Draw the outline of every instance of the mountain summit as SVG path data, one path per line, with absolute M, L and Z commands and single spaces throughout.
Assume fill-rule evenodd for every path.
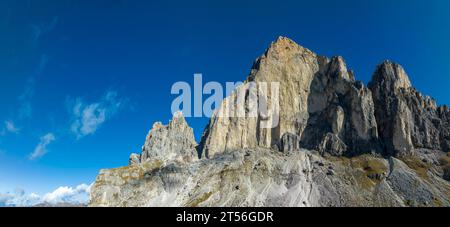
M 211 118 L 198 147 L 193 137 L 193 132 L 179 112 L 167 127 L 157 122 L 150 131 L 140 154 L 131 154 L 129 166 L 116 169 L 102 170 L 91 190 L 91 206 L 450 206 L 450 112 L 447 106 L 437 106 L 434 100 L 419 93 L 412 85 L 405 71 L 400 65 L 387 61 L 378 66 L 368 87 L 356 80 L 353 72 L 347 69 L 344 59 L 339 56 L 330 58 L 318 55 L 285 37 L 279 37 L 254 63 L 246 82 L 230 96 L 224 99 L 219 109 Z M 251 108 L 243 108 L 247 117 L 223 116 L 219 114 L 221 108 L 234 107 L 240 98 L 239 91 L 252 83 L 279 83 L 277 96 L 272 92 L 254 94 L 258 103 L 280 103 L 276 114 L 250 116 Z M 242 105 L 248 107 L 252 105 L 251 95 L 245 95 Z M 275 127 L 263 127 L 268 123 Z

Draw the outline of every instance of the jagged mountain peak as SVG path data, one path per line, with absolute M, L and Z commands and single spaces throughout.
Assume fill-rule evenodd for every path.
M 157 160 L 167 163 L 177 161 L 175 162 L 187 163 L 198 159 L 196 148 L 197 144 L 194 135 L 193 130 L 187 123 L 182 113 L 183 112 L 175 112 L 168 125 L 164 125 L 160 122 L 156 122 L 147 135 L 144 146 L 142 148 L 142 152 L 140 155 L 136 154 L 132 154 L 129 159 L 131 164 L 137 164 L 151 160 Z
M 446 106 L 437 108 L 430 99 L 412 88 L 411 83 L 404 69 L 398 64 L 386 61 L 378 66 L 368 87 L 355 79 L 352 72 L 348 70 L 343 58 L 339 56 L 330 58 L 319 56 L 284 37 L 279 37 L 256 62 L 246 83 L 279 82 L 279 93 L 258 94 L 257 101 L 279 102 L 279 115 L 240 117 L 213 115 L 202 136 L 201 147 L 204 156 L 198 160 L 193 132 L 181 113 L 175 113 L 168 125 L 156 123 L 148 135 L 140 155 L 134 154 L 130 156 L 130 165 L 122 168 L 101 171 L 91 191 L 91 206 L 448 206 L 450 187 L 450 112 Z M 236 106 L 238 97 L 235 93 L 224 99 L 221 106 L 230 107 Z M 266 122 L 278 122 L 271 128 L 261 127 Z M 250 106 L 246 95 L 243 106 Z M 245 84 L 237 89 L 245 88 Z
M 288 57 L 292 56 L 294 54 L 303 53 L 307 53 L 312 55 L 316 55 L 315 53 L 308 49 L 300 45 L 291 39 L 286 37 L 280 36 L 276 39 L 276 40 L 272 42 L 267 50 L 265 55 L 271 57 L 279 58 Z
M 169 128 L 175 129 L 178 128 L 189 128 L 189 126 L 185 119 L 185 118 L 182 112 L 180 111 L 178 111 L 174 113 L 172 118 L 169 123 Z
M 400 64 L 396 63 L 387 60 L 378 65 L 370 83 L 368 83 L 372 86 L 379 84 L 387 89 L 392 90 L 390 91 L 396 90 L 401 88 L 406 89 L 412 87 L 411 82 L 407 74 L 404 69 Z
M 210 157 L 214 154 L 247 147 L 281 148 L 284 144 L 282 140 L 294 142 L 287 147 L 299 147 L 337 154 L 357 153 L 363 150 L 369 152 L 377 150 L 376 146 L 377 133 L 372 101 L 370 91 L 360 82 L 355 81 L 353 73 L 347 69 L 344 58 L 340 56 L 329 58 L 317 55 L 311 51 L 302 47 L 290 39 L 281 37 L 272 43 L 264 55 L 257 60 L 247 82 L 279 82 L 279 96 L 257 97 L 262 100 L 277 100 L 279 105 L 279 116 L 272 117 L 272 122 L 279 122 L 272 129 L 262 128 L 264 118 L 251 118 L 245 119 L 213 117 L 202 140 L 203 153 Z M 223 106 L 231 106 L 238 99 L 234 95 L 223 101 Z
M 335 56 L 333 57 L 332 57 L 328 65 L 328 71 L 327 73 L 332 76 L 342 79 L 350 81 L 355 81 L 355 78 L 352 72 L 347 69 L 347 66 L 343 57 L 341 56 Z
M 255 61 L 252 68 L 252 72 L 263 69 L 265 65 L 284 64 L 287 62 L 300 56 L 309 56 L 315 58 L 317 55 L 310 50 L 301 46 L 291 39 L 287 38 L 288 37 L 279 36 L 276 40 L 271 43 L 262 56 L 258 57 Z M 250 78 L 254 79 L 251 74 Z
M 401 65 L 389 61 L 385 61 L 376 67 L 377 68 L 368 86 L 372 93 L 379 134 L 386 154 L 398 156 L 411 153 L 414 149 L 422 148 L 448 151 L 450 144 L 450 133 L 449 122 L 444 113 L 440 115 L 435 100 L 427 96 L 425 96 L 412 87 L 412 84 L 407 74 Z

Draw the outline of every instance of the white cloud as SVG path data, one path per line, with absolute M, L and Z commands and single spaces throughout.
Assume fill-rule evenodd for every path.
M 54 204 L 67 202 L 65 203 L 87 203 L 89 199 L 89 197 L 91 185 L 81 184 L 74 188 L 70 187 L 64 186 L 58 188 L 54 191 L 50 193 L 45 194 L 42 199 L 42 201 L 47 203 Z
M 116 91 L 109 91 L 97 102 L 92 103 L 88 104 L 84 102 L 78 97 L 75 102 L 71 108 L 72 119 L 73 119 L 71 124 L 70 129 L 77 137 L 79 139 L 86 136 L 94 134 L 99 128 L 103 124 L 109 119 L 114 116 L 123 105 L 123 100 L 118 99 Z
M 28 194 L 27 195 L 23 189 L 16 189 L 13 193 L 0 194 L 0 207 L 4 206 L 11 207 L 21 207 L 32 206 L 40 202 L 40 196 L 34 193 Z
M 5 124 L 5 128 L 7 132 L 18 134 L 20 131 L 20 129 L 16 127 L 16 126 L 13 121 L 9 120 L 8 120 L 4 122 Z
M 14 122 L 10 120 L 6 120 L 5 122 L 4 120 L 4 126 L 0 126 L 0 136 L 6 135 L 8 133 L 18 134 L 20 131 L 20 129 L 16 126 Z
M 0 207 L 3 207 L 8 206 L 9 202 L 12 198 L 14 196 L 7 194 L 0 194 Z
M 34 160 L 39 158 L 46 154 L 48 152 L 47 150 L 47 146 L 56 139 L 54 135 L 55 134 L 49 133 L 40 138 L 40 141 L 34 150 L 29 156 L 30 161 L 31 160 Z
M 35 193 L 26 194 L 24 190 L 20 189 L 16 189 L 13 193 L 0 194 L 0 207 L 8 206 L 11 207 L 27 207 L 34 206 L 40 204 L 46 204 L 55 205 L 63 203 L 75 204 L 86 204 L 89 202 L 90 192 L 91 185 L 81 184 L 75 187 L 62 186 L 58 188 L 52 192 L 46 193 L 43 197 Z

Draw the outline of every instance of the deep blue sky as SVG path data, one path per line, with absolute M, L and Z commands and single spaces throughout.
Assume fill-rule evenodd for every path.
M 357 79 L 368 82 L 376 65 L 387 58 L 403 65 L 414 84 L 420 91 L 437 99 L 439 104 L 450 104 L 450 14 L 450 3 L 446 0 L 340 1 L 207 1 L 81 1 L 69 0 L 37 1 L 1 0 L 0 7 L 0 192 L 21 188 L 29 192 L 44 193 L 62 185 L 73 186 L 94 181 L 99 169 L 126 165 L 130 152 L 139 152 L 148 131 L 156 120 L 166 122 L 171 118 L 170 106 L 174 96 L 170 94 L 171 85 L 178 81 L 193 82 L 193 73 L 202 73 L 204 81 L 239 81 L 245 79 L 253 62 L 278 35 L 286 36 L 319 54 L 328 56 L 343 55 L 349 68 L 354 69 Z M 90 107 L 105 111 L 105 119 L 95 128 L 87 131 L 74 126 L 78 116 L 74 110 L 77 102 L 82 110 Z M 206 119 L 188 119 L 198 138 L 206 124 Z M 48 152 L 31 161 L 29 157 L 36 150 Z

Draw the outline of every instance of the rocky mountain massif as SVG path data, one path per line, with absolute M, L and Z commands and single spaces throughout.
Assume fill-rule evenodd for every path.
M 316 54 L 287 38 L 279 37 L 255 63 L 245 83 L 279 82 L 279 96 L 275 97 L 269 92 L 265 97 L 257 95 L 258 101 L 279 102 L 279 114 L 266 117 L 223 117 L 216 113 L 210 121 L 198 146 L 192 132 L 181 113 L 176 113 L 167 126 L 157 122 L 148 134 L 141 154 L 131 154 L 129 166 L 115 169 L 101 170 L 91 190 L 90 206 L 450 206 L 450 109 L 446 106 L 437 106 L 434 100 L 421 94 L 413 88 L 408 76 L 400 65 L 387 61 L 378 65 L 371 81 L 367 86 L 356 80 L 353 72 L 348 70 L 342 57 L 327 58 Z M 239 96 L 235 93 L 223 100 L 221 108 L 234 105 Z M 274 128 L 261 127 L 263 123 L 278 122 Z M 250 100 L 244 100 L 244 106 L 250 105 Z

